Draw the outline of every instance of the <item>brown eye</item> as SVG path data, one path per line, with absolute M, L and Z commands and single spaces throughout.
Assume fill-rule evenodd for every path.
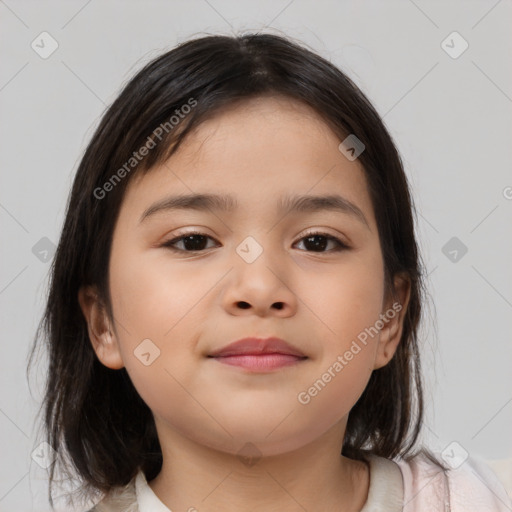
M 298 242 L 304 241 L 304 246 L 309 249 L 313 252 L 336 252 L 350 248 L 347 245 L 337 238 L 331 235 L 323 233 L 309 233 Z M 324 250 L 331 241 L 335 244 L 335 248 L 330 251 L 326 251 Z
M 206 247 L 207 241 L 208 239 L 213 240 L 213 238 L 203 233 L 195 232 L 184 234 L 162 244 L 162 247 L 167 247 L 174 251 L 187 252 L 202 251 L 210 247 Z M 178 248 L 174 246 L 179 243 L 182 243 L 182 248 Z
M 298 241 L 303 242 L 307 252 L 315 252 L 319 253 L 326 252 L 338 252 L 344 250 L 348 250 L 349 246 L 336 237 L 325 233 L 316 232 L 309 233 Z M 183 234 L 168 241 L 163 243 L 161 247 L 166 247 L 177 252 L 200 252 L 212 247 L 207 247 L 207 240 L 215 240 L 211 237 L 201 232 L 192 232 Z M 330 244 L 334 244 L 334 248 L 330 250 L 325 250 Z M 181 243 L 182 247 L 175 247 Z

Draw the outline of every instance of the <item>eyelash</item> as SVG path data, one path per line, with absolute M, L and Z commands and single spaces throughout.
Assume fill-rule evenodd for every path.
M 160 247 L 165 247 L 174 252 L 189 253 L 194 253 L 203 252 L 208 249 L 196 250 L 192 250 L 188 251 L 183 249 L 178 249 L 172 245 L 188 237 L 198 235 L 214 240 L 214 238 L 199 231 L 193 231 L 189 232 L 183 233 L 176 237 L 163 243 Z M 312 231 L 306 234 L 298 240 L 298 242 L 310 237 L 319 236 L 323 237 L 330 241 L 334 242 L 339 246 L 331 251 L 322 251 L 318 252 L 314 251 L 303 251 L 306 252 L 311 252 L 319 254 L 333 252 L 340 252 L 344 250 L 349 250 L 350 248 L 347 244 L 343 242 L 338 238 L 323 232 Z

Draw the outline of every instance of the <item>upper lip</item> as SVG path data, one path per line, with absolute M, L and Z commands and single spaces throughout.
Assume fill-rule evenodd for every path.
M 265 338 L 267 339 L 251 337 L 249 338 L 244 338 L 229 344 L 220 349 L 209 354 L 209 357 L 223 357 L 235 355 L 250 355 L 273 354 L 271 353 L 293 355 L 299 357 L 306 357 L 302 352 L 285 341 L 276 337 Z

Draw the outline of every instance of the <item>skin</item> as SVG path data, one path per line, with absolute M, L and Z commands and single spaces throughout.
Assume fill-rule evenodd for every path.
M 340 455 L 348 414 L 364 390 L 373 370 L 388 364 L 399 343 L 410 290 L 407 279 L 395 279 L 397 298 L 386 299 L 382 254 L 373 209 L 361 164 L 347 159 L 337 148 L 341 141 L 312 109 L 287 98 L 260 97 L 223 110 L 219 115 L 201 124 L 169 160 L 143 176 L 135 175 L 126 190 L 113 237 L 109 281 L 115 322 L 103 312 L 94 287 L 82 287 L 78 297 L 89 328 L 89 337 L 99 360 L 110 369 L 125 368 L 138 392 L 153 412 L 163 455 L 163 470 L 148 484 L 170 510 L 229 511 L 359 511 L 367 499 L 370 473 L 366 464 Z M 309 358 L 301 363 L 268 373 L 250 373 L 206 357 L 208 353 L 246 336 L 278 336 L 298 348 Z M 234 212 L 181 210 L 161 212 L 139 223 L 140 215 L 152 204 L 170 194 L 187 194 L 193 192 L 235 194 L 240 206 Z M 284 194 L 326 194 L 337 192 L 361 208 L 369 226 L 349 214 L 329 211 L 297 214 L 276 211 L 278 198 Z M 403 307 L 317 395 L 306 405 L 299 403 L 297 394 L 307 389 L 347 350 L 360 333 L 371 326 L 398 300 Z M 181 254 L 161 245 L 195 228 L 210 237 L 199 253 L 186 252 L 183 241 L 175 243 Z M 310 230 L 338 237 L 350 248 L 335 253 L 335 241 L 318 251 L 304 239 Z M 133 354 L 140 342 L 149 338 L 161 353 L 148 367 Z M 264 249 L 261 255 L 249 264 L 235 251 L 249 235 Z M 239 456 L 247 451 L 250 442 L 257 455 L 251 463 Z

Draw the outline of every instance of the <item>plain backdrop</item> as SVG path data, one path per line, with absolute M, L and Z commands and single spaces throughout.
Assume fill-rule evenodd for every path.
M 189 37 L 250 31 L 280 32 L 301 40 L 340 67 L 361 87 L 381 114 L 402 155 L 418 211 L 417 235 L 429 274 L 428 285 L 432 302 L 422 329 L 423 365 L 426 383 L 427 414 L 423 439 L 439 453 L 451 445 L 487 460 L 512 458 L 512 285 L 512 149 L 512 40 L 510 36 L 511 0 L 469 1 L 338 1 L 266 0 L 258 2 L 219 0 L 165 1 L 29 1 L 1 0 L 0 5 L 0 97 L 1 119 L 0 145 L 1 173 L 0 207 L 1 239 L 0 293 L 2 332 L 0 369 L 0 511 L 46 511 L 46 472 L 31 457 L 42 441 L 37 435 L 36 417 L 46 365 L 43 359 L 29 387 L 25 374 L 28 351 L 42 313 L 52 246 L 58 243 L 67 197 L 80 157 L 103 112 L 133 73 L 154 57 Z

